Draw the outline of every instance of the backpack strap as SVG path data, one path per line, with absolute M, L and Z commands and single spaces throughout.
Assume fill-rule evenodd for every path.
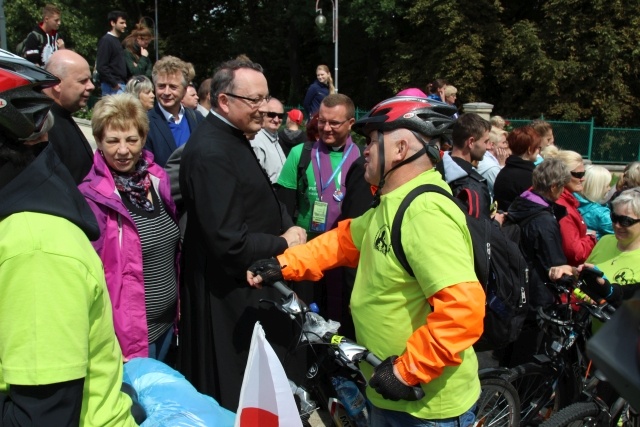
M 415 277 L 414 273 L 406 258 L 406 256 L 401 241 L 401 226 L 405 212 L 414 199 L 423 193 L 430 192 L 434 192 L 442 195 L 453 201 L 455 204 L 456 200 L 450 194 L 440 187 L 433 184 L 423 184 L 410 191 L 402 201 L 393 219 L 391 231 L 391 244 L 397 259 L 410 276 Z
M 479 218 L 481 209 L 480 208 L 480 198 L 478 192 L 469 188 L 462 188 L 456 197 L 463 202 L 464 205 L 466 206 L 468 215 L 475 218 Z
M 298 163 L 297 172 L 297 191 L 300 198 L 306 197 L 306 193 L 308 188 L 308 181 L 306 171 L 311 161 L 311 152 L 314 142 L 315 141 L 305 141 L 302 149 L 300 158 Z

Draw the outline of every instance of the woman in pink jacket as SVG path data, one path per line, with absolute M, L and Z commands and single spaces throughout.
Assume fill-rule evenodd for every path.
M 97 146 L 92 169 L 79 187 L 97 218 L 101 233 L 100 238 L 92 244 L 103 261 L 107 285 L 113 308 L 114 326 L 125 360 L 137 357 L 165 358 L 173 337 L 178 308 L 178 281 L 177 266 L 179 234 L 174 203 L 171 198 L 169 178 L 161 167 L 153 163 L 153 156 L 143 149 L 149 128 L 147 115 L 138 99 L 129 94 L 102 97 L 93 110 L 92 127 Z

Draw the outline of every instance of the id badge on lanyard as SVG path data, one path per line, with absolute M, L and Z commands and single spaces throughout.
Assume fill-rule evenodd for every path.
M 328 211 L 328 203 L 318 200 L 314 202 L 312 210 L 310 230 L 314 232 L 319 233 L 326 231 Z

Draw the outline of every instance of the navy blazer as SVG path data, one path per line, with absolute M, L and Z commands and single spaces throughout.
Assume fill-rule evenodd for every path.
M 154 108 L 148 111 L 149 125 L 149 131 L 145 145 L 145 149 L 153 153 L 154 157 L 154 162 L 162 167 L 164 167 L 171 154 L 177 149 L 177 147 L 168 123 L 163 113 L 160 109 L 157 102 L 155 102 Z M 201 113 L 185 108 L 184 118 L 186 118 L 190 129 L 190 134 L 192 134 L 197 126 L 204 118 Z

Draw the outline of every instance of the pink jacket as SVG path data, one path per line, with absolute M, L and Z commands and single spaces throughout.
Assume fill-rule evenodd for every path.
M 113 309 L 114 326 L 125 360 L 137 357 L 148 357 L 148 332 L 146 314 L 144 280 L 142 268 L 142 250 L 136 226 L 120 197 L 109 169 L 102 155 L 96 151 L 92 168 L 79 187 L 81 191 L 95 215 L 101 231 L 100 238 L 92 243 L 103 263 L 107 285 Z M 171 197 L 169 179 L 164 170 L 153 162 L 153 155 L 144 149 L 141 156 L 150 163 L 148 170 L 152 184 L 158 193 L 171 217 L 177 222 L 175 205 Z M 176 259 L 176 274 L 178 278 L 178 253 Z

